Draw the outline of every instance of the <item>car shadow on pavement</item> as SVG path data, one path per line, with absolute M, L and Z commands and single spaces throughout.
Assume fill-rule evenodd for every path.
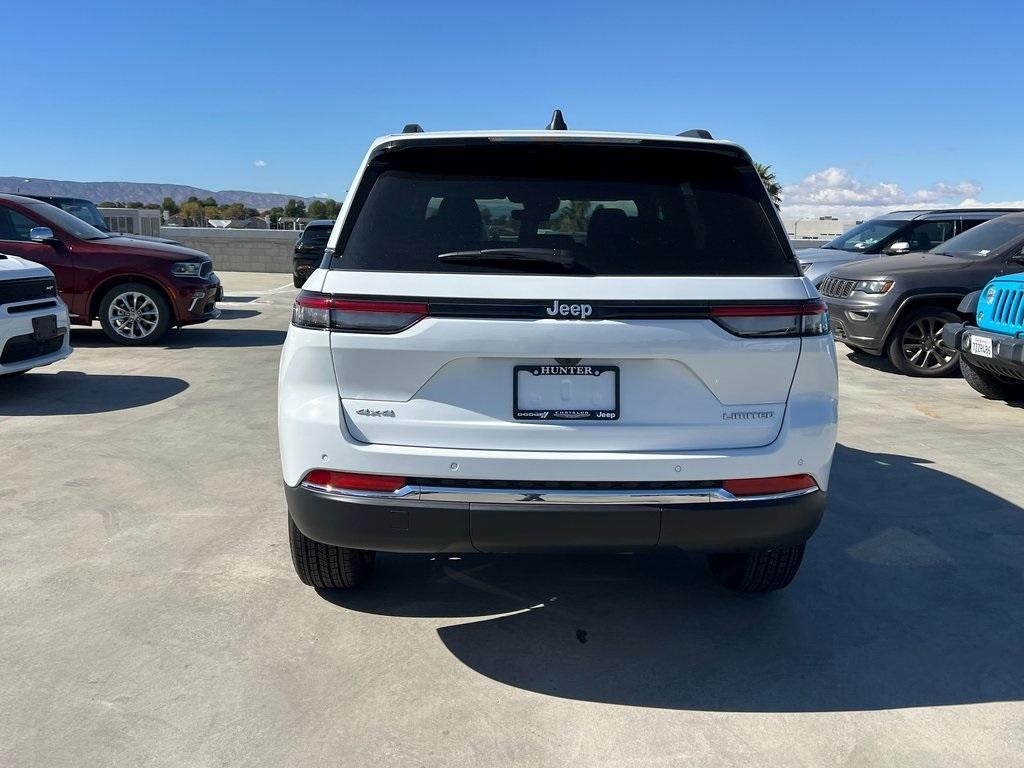
M 55 374 L 29 372 L 18 377 L 0 378 L 0 416 L 53 415 L 71 415 L 101 413 L 128 409 L 155 403 L 177 395 L 189 387 L 187 382 L 179 378 L 152 376 L 88 374 L 76 371 L 61 371 Z
M 287 331 L 276 329 L 242 329 L 221 327 L 210 324 L 191 328 L 173 329 L 157 343 L 145 348 L 187 349 L 208 347 L 213 348 L 234 348 L 272 346 L 283 344 Z M 101 329 L 72 329 L 71 338 L 73 346 L 82 348 L 105 347 L 115 348 L 120 346 L 106 337 Z
M 461 663 L 499 682 L 548 695 L 594 702 L 688 710 L 755 712 L 799 712 L 872 710 L 1024 699 L 1024 601 L 1020 597 L 1024 559 L 1024 510 L 980 488 L 927 466 L 928 462 L 905 456 L 870 453 L 838 446 L 825 521 L 809 545 L 802 571 L 787 591 L 761 596 L 733 594 L 715 585 L 705 571 L 702 558 L 669 550 L 627 555 L 561 556 L 380 556 L 374 579 L 361 591 L 321 591 L 323 598 L 351 610 L 381 615 L 467 619 L 438 629 L 440 640 Z

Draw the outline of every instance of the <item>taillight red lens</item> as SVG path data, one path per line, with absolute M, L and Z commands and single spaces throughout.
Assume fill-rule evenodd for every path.
M 713 306 L 710 312 L 711 318 L 721 327 L 735 335 L 749 337 L 807 336 L 828 334 L 829 330 L 827 305 L 821 299 L 791 304 L 746 304 Z
M 406 485 L 406 478 L 397 476 L 376 475 L 334 471 L 322 469 L 310 471 L 304 478 L 302 482 L 321 487 L 327 490 L 353 490 L 366 491 L 393 492 Z
M 817 484 L 809 474 L 787 476 L 728 480 L 723 482 L 723 488 L 730 493 L 738 497 L 776 494 L 811 489 L 817 489 Z
M 293 309 L 292 323 L 298 327 L 351 332 L 376 333 L 394 333 L 404 330 L 428 315 L 429 309 L 425 302 L 350 300 L 303 290 L 297 295 Z

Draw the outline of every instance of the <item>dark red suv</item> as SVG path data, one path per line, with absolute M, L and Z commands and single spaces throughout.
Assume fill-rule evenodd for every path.
M 137 345 L 155 342 L 171 327 L 201 323 L 220 316 L 215 304 L 222 296 L 221 285 L 208 254 L 181 246 L 133 239 L 105 233 L 59 208 L 40 201 L 18 195 L 0 194 L 0 251 L 43 264 L 55 273 L 59 295 L 68 306 L 72 324 L 88 325 L 97 318 L 110 339 L 122 344 Z

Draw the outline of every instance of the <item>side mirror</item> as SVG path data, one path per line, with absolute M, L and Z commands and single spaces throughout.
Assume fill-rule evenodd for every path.
M 36 242 L 52 244 L 57 241 L 52 230 L 48 227 L 34 227 L 30 229 L 29 236 L 31 241 Z
M 886 255 L 898 255 L 905 254 L 910 252 L 910 244 L 904 241 L 900 241 L 892 244 L 881 251 Z

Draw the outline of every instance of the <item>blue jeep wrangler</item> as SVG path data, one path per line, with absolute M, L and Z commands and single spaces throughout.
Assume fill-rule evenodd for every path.
M 957 309 L 962 315 L 975 317 L 976 326 L 968 323 L 948 324 L 943 328 L 943 341 L 949 348 L 961 350 L 960 366 L 964 378 L 974 389 L 987 398 L 1006 400 L 1024 400 L 1024 273 L 996 277 L 986 285 L 984 289 L 966 296 Z

